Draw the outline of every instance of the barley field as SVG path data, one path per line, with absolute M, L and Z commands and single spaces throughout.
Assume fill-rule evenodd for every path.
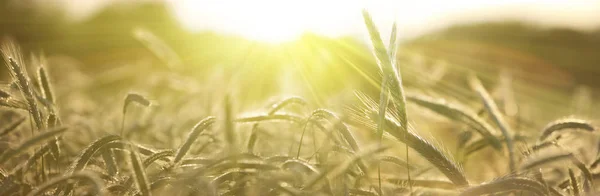
M 261 45 L 252 53 L 244 54 L 232 43 L 255 44 L 234 39 L 228 46 L 202 39 L 202 47 L 173 45 L 173 37 L 165 38 L 142 26 L 126 32 L 143 50 L 118 50 L 104 53 L 98 43 L 73 37 L 66 42 L 75 46 L 60 45 L 59 41 L 36 45 L 6 36 L 0 41 L 5 74 L 0 85 L 0 195 L 295 195 L 548 195 L 600 195 L 600 136 L 593 120 L 599 115 L 593 96 L 598 83 L 593 67 L 550 67 L 548 62 L 554 62 L 550 47 L 539 49 L 548 59 L 538 59 L 503 49 L 496 44 L 485 45 L 455 37 L 451 28 L 445 35 L 434 35 L 400 43 L 396 26 L 392 26 L 391 34 L 383 34 L 365 9 L 361 14 L 369 42 L 364 44 L 349 39 L 344 41 L 308 35 L 296 42 L 285 45 Z M 111 58 L 94 67 L 85 67 L 72 58 L 56 54 L 61 52 L 77 54 L 78 48 L 91 43 L 98 47 L 101 55 L 79 56 L 83 59 Z M 48 56 L 33 47 L 57 44 L 57 51 Z M 227 52 L 216 61 L 210 50 Z M 124 56 L 134 60 L 122 64 L 117 62 Z M 247 66 L 230 66 L 238 62 L 249 62 Z M 565 74 L 564 69 L 572 69 L 576 76 Z M 199 66 L 188 66 L 192 60 Z

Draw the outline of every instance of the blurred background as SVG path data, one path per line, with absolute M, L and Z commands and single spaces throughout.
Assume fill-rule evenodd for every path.
M 401 41 L 399 63 L 409 89 L 464 102 L 475 99 L 474 94 L 466 87 L 465 74 L 476 73 L 497 96 L 505 95 L 501 88 L 508 80 L 518 101 L 535 103 L 529 110 L 553 108 L 547 115 L 554 117 L 574 109 L 576 114 L 591 115 L 596 111 L 592 101 L 600 88 L 600 1 L 498 1 L 493 3 L 480 1 L 397 1 L 385 0 L 367 1 L 281 1 L 259 0 L 252 1 L 172 0 L 5 0 L 0 3 L 0 35 L 13 37 L 22 47 L 24 55 L 43 52 L 48 58 L 50 68 L 58 82 L 64 80 L 62 73 L 81 73 L 61 84 L 64 93 L 78 90 L 75 86 L 91 81 L 85 88 L 98 94 L 101 86 L 111 89 L 136 89 L 136 84 L 148 86 L 157 94 L 167 88 L 204 92 L 225 91 L 244 98 L 250 105 L 276 95 L 301 95 L 321 106 L 336 103 L 358 90 L 377 96 L 379 72 L 371 53 L 361 14 L 363 8 L 370 11 L 381 30 L 383 39 L 388 41 L 392 22 L 398 23 L 398 36 Z M 175 82 L 171 77 L 156 79 L 153 75 L 164 72 L 178 74 Z

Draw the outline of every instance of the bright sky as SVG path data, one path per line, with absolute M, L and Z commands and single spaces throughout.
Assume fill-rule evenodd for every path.
M 481 21 L 516 19 L 540 23 L 544 25 L 570 27 L 587 30 L 600 25 L 600 1 L 570 1 L 546 0 L 541 1 L 527 0 L 501 0 L 497 1 L 467 0 L 438 1 L 428 0 L 249 0 L 166 0 L 182 23 L 192 30 L 204 30 L 208 29 L 245 36 L 249 38 L 267 41 L 280 41 L 292 39 L 305 31 L 309 31 L 328 36 L 347 35 L 363 35 L 365 31 L 361 16 L 361 9 L 366 8 L 373 15 L 374 19 L 384 33 L 388 30 L 394 20 L 398 21 L 401 38 L 409 38 L 433 30 L 458 23 Z M 92 10 L 102 4 L 113 0 L 89 0 L 84 1 L 76 0 L 61 0 L 71 2 L 67 5 L 74 11 L 85 12 L 86 8 Z

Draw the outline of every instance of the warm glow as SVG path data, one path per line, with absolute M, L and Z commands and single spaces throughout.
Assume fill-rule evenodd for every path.
M 241 35 L 251 39 L 270 42 L 279 42 L 288 41 L 296 38 L 304 32 L 311 32 L 329 36 L 336 36 L 344 34 L 360 17 L 361 6 L 357 3 L 342 1 L 320 1 L 316 0 L 298 1 L 283 1 L 263 0 L 241 1 L 230 0 L 216 1 L 177 0 L 172 2 L 175 12 L 183 24 L 194 29 L 209 29 L 232 34 Z
M 168 0 L 178 18 L 187 27 L 193 30 L 214 30 L 219 32 L 240 35 L 251 39 L 277 43 L 294 39 L 304 32 L 311 32 L 327 36 L 356 35 L 365 36 L 364 27 L 360 12 L 364 8 L 369 10 L 380 27 L 382 34 L 386 34 L 393 21 L 397 21 L 399 26 L 400 39 L 410 38 L 429 31 L 456 23 L 473 22 L 491 20 L 509 20 L 514 19 L 539 22 L 546 25 L 555 26 L 565 26 L 583 29 L 595 26 L 597 21 L 588 19 L 600 16 L 600 4 L 587 1 L 529 0 L 480 1 L 476 0 L 443 1 L 427 0 L 414 1 L 402 0 Z

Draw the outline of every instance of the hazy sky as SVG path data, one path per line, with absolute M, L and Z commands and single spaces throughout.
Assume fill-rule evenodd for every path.
M 590 29 L 600 25 L 600 1 L 514 0 L 492 1 L 468 0 L 439 1 L 425 0 L 371 0 L 367 1 L 339 0 L 166 0 L 183 25 L 193 30 L 200 30 L 209 29 L 229 33 L 239 34 L 258 39 L 288 39 L 304 31 L 309 31 L 332 36 L 343 34 L 360 35 L 364 33 L 361 15 L 361 11 L 364 7 L 371 12 L 377 24 L 381 26 L 384 33 L 395 19 L 399 24 L 401 36 L 407 38 L 453 24 L 477 21 L 516 19 L 539 23 L 543 25 L 570 27 L 581 29 Z M 66 6 L 74 14 L 85 15 L 114 0 L 59 0 L 69 2 Z

